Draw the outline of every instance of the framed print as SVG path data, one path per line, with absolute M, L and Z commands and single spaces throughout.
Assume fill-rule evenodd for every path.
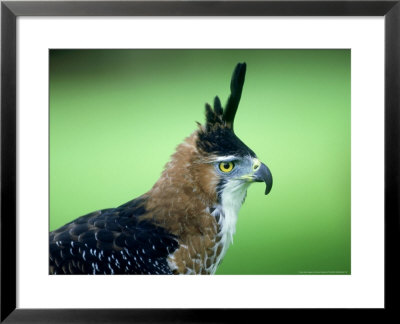
M 147 321 L 232 322 L 239 312 L 246 316 L 274 309 L 375 309 L 379 315 L 396 308 L 392 294 L 398 282 L 393 266 L 398 248 L 398 152 L 399 22 L 400 6 L 397 1 L 281 1 L 224 1 L 30 2 L 2 1 L 2 89 L 1 310 L 1 319 L 7 322 L 33 321 L 104 322 Z M 223 241 L 232 234 L 234 243 L 219 251 L 226 257 L 198 264 L 190 253 L 187 260 L 169 252 L 182 248 L 201 256 L 203 247 L 196 244 L 195 236 L 206 237 L 201 226 L 184 232 L 182 224 L 204 223 L 209 218 L 191 220 L 187 207 L 182 219 L 171 218 L 187 200 L 206 202 L 207 189 L 219 195 L 225 222 L 233 205 L 242 209 Z M 246 197 L 226 198 L 230 175 L 245 173 L 250 165 L 255 177 L 265 183 L 250 185 Z M 106 274 L 154 274 L 161 273 L 213 273 L 217 276 L 110 276 Z M 190 180 L 192 192 L 183 189 L 169 195 L 174 179 Z M 129 224 L 117 217 L 130 211 L 144 218 L 145 223 Z M 134 246 L 142 268 L 128 264 L 129 247 Z M 201 160 L 185 159 L 193 144 L 202 155 Z M 198 207 L 217 219 L 215 203 Z M 182 163 L 197 177 L 170 169 Z M 207 162 L 208 177 L 201 177 L 196 165 Z M 162 171 L 176 147 L 193 132 L 195 140 L 186 139 Z M 233 140 L 214 141 L 228 131 Z M 168 254 L 159 256 L 168 240 Z M 147 245 L 136 246 L 143 234 Z M 55 276 L 49 274 L 90 274 Z M 210 293 L 217 286 L 219 293 Z

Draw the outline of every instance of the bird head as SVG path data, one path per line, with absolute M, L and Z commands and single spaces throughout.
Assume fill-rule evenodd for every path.
M 249 185 L 255 182 L 264 182 L 266 186 L 265 194 L 270 193 L 272 186 L 272 176 L 268 167 L 260 161 L 254 152 L 235 135 L 233 126 L 235 116 L 241 96 L 246 70 L 246 63 L 239 63 L 233 73 L 231 83 L 231 93 L 225 106 L 222 106 L 219 98 L 215 97 L 213 107 L 206 103 L 205 110 L 205 124 L 198 123 L 198 128 L 178 146 L 159 179 L 154 185 L 148 195 L 147 209 L 152 211 L 162 222 L 170 224 L 172 232 L 180 235 L 185 227 L 181 224 L 201 222 L 202 217 L 198 218 L 199 210 L 205 210 L 211 206 L 226 206 L 236 214 L 243 202 Z M 206 228 L 205 224 L 198 224 L 197 228 Z M 170 221 L 174 217 L 179 220 Z
M 221 197 L 223 192 L 229 191 L 232 194 L 245 191 L 250 184 L 254 182 L 264 182 L 266 186 L 265 194 L 270 193 L 272 186 L 272 176 L 268 167 L 258 159 L 254 152 L 235 135 L 233 127 L 235 116 L 241 96 L 246 72 L 246 63 L 239 63 L 236 67 L 233 73 L 231 83 L 231 93 L 225 106 L 226 107 L 222 107 L 219 97 L 215 97 L 213 107 L 207 103 L 205 109 L 206 121 L 204 125 L 199 125 L 195 144 L 198 152 L 197 159 L 197 164 L 202 164 L 204 168 L 208 168 L 208 180 L 215 184 L 217 188 L 216 193 Z

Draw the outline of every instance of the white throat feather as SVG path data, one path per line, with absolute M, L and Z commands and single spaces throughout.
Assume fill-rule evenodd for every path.
M 236 225 L 238 217 L 238 213 L 245 199 L 249 183 L 244 183 L 239 180 L 235 181 L 230 181 L 226 184 L 221 192 L 221 202 L 214 211 L 213 216 L 220 215 L 219 223 L 221 227 L 220 236 L 221 234 L 221 241 L 223 248 L 221 252 L 215 265 L 214 273 L 218 265 L 221 261 L 225 255 L 231 243 L 233 243 L 233 236 L 236 231 Z

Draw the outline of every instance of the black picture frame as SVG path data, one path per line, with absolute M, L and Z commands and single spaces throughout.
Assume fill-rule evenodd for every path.
M 248 1 L 184 1 L 11 1 L 1 1 L 1 243 L 1 322 L 10 323 L 114 323 L 123 323 L 134 322 L 138 323 L 161 322 L 165 323 L 234 322 L 244 315 L 250 322 L 259 318 L 266 320 L 267 312 L 278 311 L 269 309 L 212 309 L 35 309 L 16 309 L 16 185 L 16 40 L 17 36 L 16 19 L 20 16 L 384 16 L 385 24 L 385 197 L 385 309 L 375 309 L 373 313 L 380 317 L 397 310 L 399 306 L 397 299 L 399 284 L 396 262 L 399 256 L 400 209 L 399 198 L 399 188 L 400 138 L 399 133 L 400 113 L 400 0 L 388 1 L 320 1 L 278 1 L 270 0 Z M 296 309 L 297 313 L 306 315 L 310 310 L 306 311 Z M 373 315 L 370 309 L 367 316 Z

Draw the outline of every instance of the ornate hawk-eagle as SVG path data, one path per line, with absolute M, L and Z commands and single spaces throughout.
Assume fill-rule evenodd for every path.
M 218 97 L 215 97 L 213 109 L 208 103 L 205 108 L 206 121 L 179 145 L 158 180 L 148 192 L 116 208 L 99 210 L 83 216 L 50 233 L 50 274 L 214 274 L 228 249 L 234 233 L 239 210 L 244 201 L 248 186 L 254 182 L 266 182 L 266 195 L 270 192 L 272 185 L 272 176 L 267 166 L 259 161 L 255 153 L 236 136 L 233 128 L 235 116 L 241 96 L 247 64 L 239 62 L 234 71 L 231 82 L 231 92 L 224 109 Z

